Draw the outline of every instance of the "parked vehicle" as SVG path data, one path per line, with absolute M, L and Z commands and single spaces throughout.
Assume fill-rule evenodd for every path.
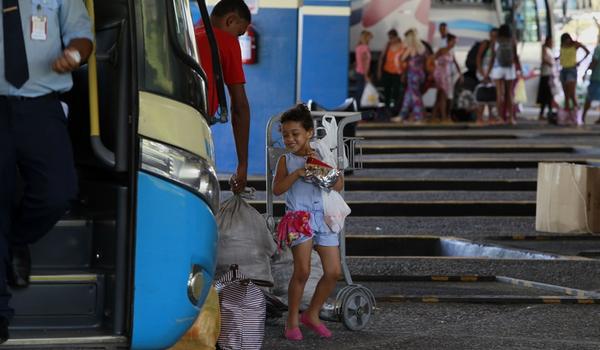
M 23 349 L 44 348 L 164 349 L 174 344 L 192 324 L 205 300 L 214 277 L 217 232 L 215 218 L 219 200 L 219 187 L 214 167 L 214 151 L 210 128 L 211 119 L 207 117 L 206 77 L 199 65 L 188 0 L 107 0 L 97 1 L 87 0 L 88 8 L 95 19 L 96 51 L 88 63 L 75 73 L 73 90 L 61 97 L 69 107 L 69 129 L 72 139 L 80 185 L 79 197 L 72 209 L 44 239 L 32 246 L 33 272 L 30 288 L 12 291 L 16 314 L 11 326 L 11 339 L 5 345 Z M 200 7 L 207 8 L 203 0 L 199 0 Z

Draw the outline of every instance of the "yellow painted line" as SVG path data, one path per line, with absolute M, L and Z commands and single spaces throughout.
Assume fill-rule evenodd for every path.
M 552 297 L 542 297 L 543 303 L 546 304 L 560 304 L 561 302 L 560 298 Z
M 586 299 L 580 298 L 582 299 L 578 299 L 577 302 L 579 304 L 595 304 L 595 301 L 592 299 Z
M 258 0 L 258 8 L 259 14 L 261 8 L 278 9 L 297 9 L 302 5 L 302 0 Z M 207 0 L 207 6 L 214 6 L 221 0 Z
M 319 16 L 350 16 L 351 12 L 350 7 L 326 6 L 305 6 L 301 8 L 302 15 Z
M 431 280 L 434 281 L 448 281 L 449 279 L 449 277 L 447 276 L 431 276 Z
M 427 303 L 439 303 L 439 299 L 435 297 L 423 297 L 422 300 L 422 302 Z
M 461 281 L 466 282 L 474 282 L 478 281 L 478 276 L 461 276 Z

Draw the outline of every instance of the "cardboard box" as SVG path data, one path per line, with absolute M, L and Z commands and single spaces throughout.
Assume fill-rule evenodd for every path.
M 536 230 L 542 232 L 565 233 L 600 233 L 600 168 L 566 163 L 539 163 L 538 171 L 536 217 Z

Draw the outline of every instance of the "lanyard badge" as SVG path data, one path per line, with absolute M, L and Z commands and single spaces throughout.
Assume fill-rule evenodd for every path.
M 31 39 L 38 41 L 43 41 L 47 40 L 48 34 L 48 16 L 42 15 L 41 10 L 41 6 L 37 5 L 38 15 L 31 15 Z

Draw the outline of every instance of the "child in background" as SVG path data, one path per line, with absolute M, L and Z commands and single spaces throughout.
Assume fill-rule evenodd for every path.
M 540 110 L 538 120 L 544 120 L 544 112 L 547 105 L 549 110 L 548 112 L 550 116 L 552 113 L 552 105 L 554 97 L 552 91 L 554 64 L 554 57 L 552 49 L 553 47 L 553 40 L 549 35 L 545 40 L 543 47 L 542 45 L 541 60 L 541 74 L 537 98 L 536 102 L 540 105 Z
M 576 88 L 578 73 L 577 68 L 585 59 L 590 53 L 590 52 L 585 46 L 578 42 L 573 40 L 568 33 L 561 34 L 560 61 L 561 67 L 560 76 L 560 80 L 563 86 L 563 90 L 565 95 L 565 110 L 577 110 L 578 106 L 578 103 L 576 95 Z M 580 48 L 584 50 L 585 54 L 584 58 L 578 62 L 577 59 L 577 52 Z
M 282 135 L 287 152 L 278 161 L 276 173 L 273 183 L 273 195 L 280 195 L 285 193 L 286 209 L 286 215 L 292 213 L 309 213 L 309 224 L 312 237 L 305 235 L 300 236 L 290 244 L 292 251 L 294 263 L 293 273 L 288 287 L 288 316 L 284 332 L 285 339 L 298 341 L 303 339 L 299 326 L 299 322 L 325 339 L 331 337 L 331 333 L 319 319 L 319 313 L 326 300 L 333 291 L 338 280 L 341 275 L 341 269 L 338 233 L 332 232 L 325 222 L 321 189 L 315 185 L 304 180 L 306 159 L 310 157 L 322 159 L 324 158 L 309 146 L 314 133 L 313 120 L 309 110 L 302 103 L 283 113 L 281 120 Z M 310 265 L 313 246 L 319 254 L 322 264 L 324 273 L 317 286 L 308 308 L 299 317 L 299 308 L 305 285 L 310 275 Z M 343 180 L 341 176 L 332 189 L 339 192 L 343 187 Z

